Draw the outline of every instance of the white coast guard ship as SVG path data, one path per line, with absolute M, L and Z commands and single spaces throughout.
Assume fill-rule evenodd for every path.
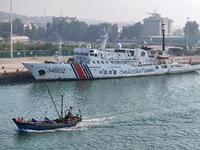
M 123 48 L 120 43 L 115 44 L 115 48 L 111 49 L 105 49 L 106 44 L 106 40 L 105 38 L 99 49 L 93 49 L 90 44 L 85 48 L 75 48 L 73 57 L 68 60 L 68 62 L 63 62 L 59 61 L 53 62 L 24 62 L 22 63 L 34 77 L 37 80 L 69 80 L 92 79 L 114 78 L 121 77 L 132 77 L 139 76 L 158 75 L 180 73 L 193 72 L 200 69 L 200 65 L 195 65 L 178 63 L 174 63 L 173 59 L 164 54 L 160 55 L 155 55 L 154 57 L 150 57 L 148 51 L 140 48 L 131 49 Z

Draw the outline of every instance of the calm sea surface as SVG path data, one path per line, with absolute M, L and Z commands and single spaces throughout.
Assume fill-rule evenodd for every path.
M 135 150 L 146 149 L 183 150 L 200 149 L 200 73 L 187 73 L 189 74 L 142 77 L 132 78 L 113 79 L 86 81 L 39 82 L 25 83 L 8 83 L 0 84 L 0 149 L 4 150 L 17 149 L 33 150 L 40 149 L 59 149 L 80 150 L 127 149 Z M 53 119 L 58 116 L 57 115 L 45 86 L 46 82 L 48 84 L 57 106 L 59 110 L 61 97 L 63 93 L 66 108 L 72 106 L 74 113 L 79 112 L 76 110 L 81 109 L 83 118 L 83 122 L 73 128 L 67 129 L 62 129 L 50 131 L 39 131 L 19 132 L 16 126 L 11 119 L 13 117 L 23 116 L 28 119 L 34 117 L 38 119 L 42 119 L 46 116 Z

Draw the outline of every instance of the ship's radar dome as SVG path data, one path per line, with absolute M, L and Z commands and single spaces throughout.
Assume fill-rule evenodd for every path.
M 115 45 L 115 49 L 121 49 L 122 47 L 121 43 L 116 43 Z

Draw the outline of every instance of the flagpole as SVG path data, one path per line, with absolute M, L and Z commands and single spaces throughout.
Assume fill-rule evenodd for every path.
M 11 46 L 10 52 L 11 54 L 10 53 L 11 57 L 12 59 L 13 57 L 13 43 L 12 34 L 13 30 L 12 32 L 13 28 L 12 30 L 13 26 L 12 28 L 13 24 L 12 26 L 12 19 L 13 21 L 12 16 L 12 0 L 10 0 L 10 14 L 11 28 L 10 38 L 11 42 L 10 40 L 11 44 L 10 42 Z

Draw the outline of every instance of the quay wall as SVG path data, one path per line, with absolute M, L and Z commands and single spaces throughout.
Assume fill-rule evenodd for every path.
M 12 58 L 0 58 L 0 83 L 15 81 L 33 81 L 35 80 L 31 74 L 28 71 L 22 64 L 22 62 L 38 62 L 51 61 L 55 61 L 54 56 L 47 56 L 43 57 L 30 57 Z M 62 59 L 63 60 L 67 61 L 70 56 L 63 56 Z

